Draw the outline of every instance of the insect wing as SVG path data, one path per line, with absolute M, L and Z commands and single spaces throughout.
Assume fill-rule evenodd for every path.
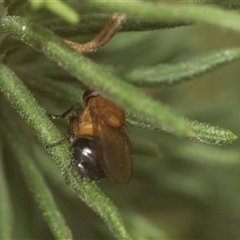
M 131 143 L 128 137 L 124 131 L 123 127 L 119 128 L 115 128 L 107 124 L 92 111 L 91 110 L 91 115 L 94 131 L 99 137 L 100 142 L 98 147 L 102 149 L 101 150 L 103 157 L 100 162 L 101 165 L 107 176 L 111 179 L 120 183 L 128 183 L 131 177 L 133 164 L 132 162 Z

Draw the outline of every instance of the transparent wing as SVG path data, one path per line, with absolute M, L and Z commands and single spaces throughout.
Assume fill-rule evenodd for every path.
M 102 153 L 103 158 L 99 158 L 100 163 L 107 176 L 111 179 L 120 183 L 128 183 L 131 177 L 133 165 L 132 156 L 131 143 L 128 137 L 125 132 L 123 127 L 119 128 L 115 128 L 107 124 L 92 111 L 90 111 L 93 125 L 94 131 L 99 138 L 100 142 L 98 147 L 102 149 L 98 151 Z

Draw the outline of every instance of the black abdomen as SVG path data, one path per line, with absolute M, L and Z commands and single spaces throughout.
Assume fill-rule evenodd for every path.
M 88 136 L 84 136 L 86 137 L 81 137 L 76 139 L 73 143 L 71 147 L 72 160 L 72 164 L 76 169 L 81 176 L 88 179 L 93 180 L 98 180 L 105 177 L 105 174 L 99 162 L 102 158 L 102 154 L 100 150 L 99 152 L 100 147 L 98 145 L 98 141 L 96 138 Z

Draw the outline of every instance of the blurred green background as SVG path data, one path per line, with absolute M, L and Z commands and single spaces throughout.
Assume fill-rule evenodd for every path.
M 240 160 L 239 139 L 229 146 L 214 146 L 198 143 L 161 132 L 125 126 L 133 146 L 134 170 L 131 182 L 127 185 L 119 185 L 106 179 L 98 183 L 103 192 L 111 199 L 121 214 L 128 230 L 134 239 L 240 239 Z M 240 34 L 203 25 L 193 25 L 173 28 L 141 32 L 122 32 L 116 35 L 107 45 L 95 52 L 85 54 L 93 61 L 104 66 L 117 74 L 137 67 L 176 63 L 187 60 L 192 57 L 212 51 L 239 46 Z M 234 62 L 186 83 L 174 86 L 154 88 L 138 88 L 155 99 L 164 102 L 177 112 L 187 118 L 205 122 L 231 130 L 238 136 L 240 131 L 239 121 L 240 117 L 239 105 L 240 99 L 239 62 Z M 77 197 L 65 184 L 61 175 L 51 159 L 18 115 L 12 114 L 11 120 L 20 126 L 19 133 L 13 134 L 22 134 L 22 147 L 28 149 L 29 155 L 38 167 L 52 190 L 55 199 L 65 218 L 75 239 L 111 239 L 112 235 L 100 218 L 82 202 Z M 39 209 L 27 187 L 18 164 L 18 160 L 3 130 L 1 136 L 3 148 L 4 171 L 6 175 L 14 209 L 15 226 L 13 235 L 13 239 L 51 239 L 52 236 L 42 217 Z M 37 69 L 42 76 L 49 76 L 56 81 L 68 82 L 82 89 L 86 89 L 76 82 L 56 65 L 42 55 L 27 47 L 13 49 L 5 55 L 4 62 L 14 70 L 21 69 L 33 72 Z M 49 112 L 55 114 L 59 114 L 71 106 L 66 102 L 61 102 L 43 94 L 32 92 L 40 104 Z M 34 20 L 40 23 L 47 18 L 52 19 L 57 18 L 52 14 L 44 10 L 29 14 L 30 10 L 26 6 L 18 14 Z M 67 132 L 67 121 L 57 121 L 56 123 L 63 133 Z M 85 42 L 92 39 L 94 35 L 72 38 L 80 42 Z M 0 95 L 1 107 L 12 109 L 6 100 Z M 75 3 L 75 7 L 80 11 L 84 11 L 83 5 Z M 78 101 L 81 102 L 81 94 Z

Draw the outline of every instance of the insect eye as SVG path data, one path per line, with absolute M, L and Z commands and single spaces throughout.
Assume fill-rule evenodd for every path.
M 95 97 L 99 95 L 98 92 L 94 91 L 96 90 L 91 89 L 87 89 L 84 93 L 82 98 L 83 98 L 84 103 L 86 104 L 90 98 Z

